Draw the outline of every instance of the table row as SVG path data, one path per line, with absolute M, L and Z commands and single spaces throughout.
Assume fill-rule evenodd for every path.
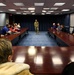
M 60 31 L 54 30 L 49 28 L 48 31 L 49 35 L 53 37 L 57 42 L 59 46 L 74 46 L 74 35 Z

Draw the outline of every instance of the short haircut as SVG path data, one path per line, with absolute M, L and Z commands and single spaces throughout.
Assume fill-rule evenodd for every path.
M 0 64 L 3 63 L 7 62 L 8 60 L 8 56 L 11 55 L 12 55 L 12 46 L 11 42 L 7 39 L 0 39 Z

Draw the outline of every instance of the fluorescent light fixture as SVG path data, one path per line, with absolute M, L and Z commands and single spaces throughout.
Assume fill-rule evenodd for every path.
M 28 11 L 23 11 L 26 12 L 30 12 Z
M 27 8 L 19 8 L 22 10 L 27 10 Z
M 0 3 L 0 6 L 7 6 L 3 3 Z
M 51 8 L 42 8 L 45 10 L 49 10 Z
M 44 10 L 42 10 L 42 12 L 47 12 Z
M 58 15 L 60 13 L 55 13 L 55 15 Z
M 70 11 L 70 9 L 64 9 L 61 11 Z
M 45 13 L 42 13 L 42 15 L 45 15 Z M 42 46 L 42 48 L 43 48 L 43 47 Z
M 28 13 L 23 13 L 25 15 Z
M 51 10 L 57 10 L 59 8 L 51 8 Z
M 14 5 L 19 6 L 24 6 L 24 4 L 22 3 L 13 3 Z
M 35 10 L 35 8 L 28 8 L 28 10 Z
M 49 12 L 45 13 L 48 14 L 52 14 Z
M 16 12 L 16 14 L 22 14 L 20 12 Z
M 55 12 L 53 11 L 47 11 L 50 12 Z
M 32 13 L 32 15 L 35 15 L 35 13 Z
M 62 6 L 66 3 L 55 3 L 54 6 Z
M 74 4 L 72 5 L 73 7 L 74 5 Z
M 14 9 L 7 9 L 10 11 L 17 11 Z
M 4 11 L 0 11 L 1 12 L 2 12 Z
M 35 6 L 44 6 L 44 3 L 34 3 Z
M 32 11 L 30 12 L 35 12 L 33 11 Z

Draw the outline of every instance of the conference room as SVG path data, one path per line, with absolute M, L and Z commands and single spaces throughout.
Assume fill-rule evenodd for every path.
M 69 62 L 74 62 L 74 26 L 74 1 L 72 0 L 36 0 L 0 0 L 0 39 L 7 39 L 12 42 L 12 47 L 13 53 L 12 62 L 16 63 L 27 64 L 30 66 L 29 70 L 32 74 L 37 75 L 61 75 L 63 71 L 66 66 L 67 66 Z M 67 75 L 69 74 L 64 74 Z M 72 75 L 71 73 L 70 75 Z

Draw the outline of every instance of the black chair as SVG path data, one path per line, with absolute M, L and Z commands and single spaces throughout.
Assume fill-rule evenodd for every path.
M 74 75 L 74 62 L 69 63 L 71 64 L 66 65 L 66 66 L 63 70 L 62 74 L 60 75 Z

